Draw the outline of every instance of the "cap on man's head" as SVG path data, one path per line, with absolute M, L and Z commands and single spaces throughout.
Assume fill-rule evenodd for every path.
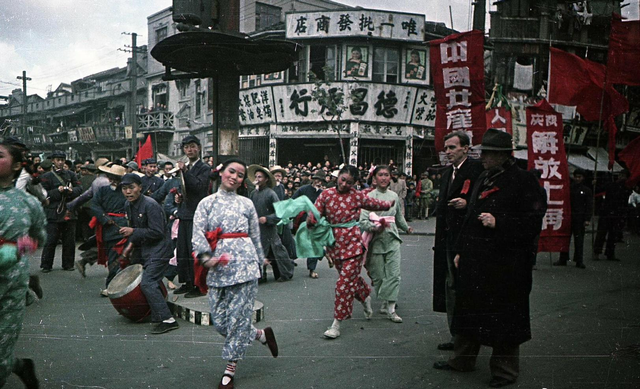
M 135 184 L 142 185 L 142 181 L 140 176 L 134 173 L 127 173 L 122 177 L 121 181 L 121 185 L 126 185 Z
M 201 146 L 201 142 L 200 141 L 196 136 L 192 135 L 187 135 L 182 141 L 182 146 L 184 146 L 190 143 L 194 143 L 198 145 L 199 146 Z
M 46 170 L 50 169 L 53 165 L 51 160 L 50 159 L 46 159 L 40 163 L 40 166 L 45 170 Z
M 50 157 L 51 159 L 56 158 L 61 158 L 66 160 L 66 155 L 63 151 L 59 150 L 54 150 Z
M 3 142 L 3 143 L 11 145 L 25 149 L 27 148 L 25 144 L 15 136 L 10 136 L 6 138 L 5 138 Z
M 580 168 L 576 168 L 573 173 L 574 176 L 579 175 L 586 176 L 586 171 L 584 169 Z
M 85 169 L 91 172 L 95 172 L 96 171 L 96 167 L 95 164 L 91 163 L 81 166 L 81 169 Z
M 157 162 L 155 158 L 148 158 L 142 161 L 142 165 L 145 166 L 151 164 L 157 164 Z
M 126 164 L 126 167 L 128 167 L 134 170 L 138 170 L 138 165 L 135 161 L 131 161 Z

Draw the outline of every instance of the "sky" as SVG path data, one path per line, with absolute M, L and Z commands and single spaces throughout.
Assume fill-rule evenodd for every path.
M 22 81 L 17 79 L 25 71 L 32 80 L 27 83 L 28 95 L 37 94 L 45 98 L 48 88 L 54 89 L 62 83 L 68 83 L 92 74 L 116 67 L 125 67 L 130 54 L 120 50 L 131 44 L 131 36 L 121 34 L 125 32 L 136 32 L 138 36 L 137 45 L 147 44 L 147 16 L 173 5 L 171 0 L 3 0 L 0 9 L 0 96 L 8 96 L 14 88 L 22 88 Z M 465 31 L 471 27 L 470 0 L 394 0 L 334 0 L 344 4 L 366 8 L 423 14 L 427 20 L 443 22 L 450 26 L 450 5 L 453 18 L 453 26 L 456 30 Z M 634 2 L 637 6 L 638 0 L 626 0 Z

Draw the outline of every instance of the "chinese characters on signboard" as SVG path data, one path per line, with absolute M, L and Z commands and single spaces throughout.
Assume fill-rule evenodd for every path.
M 547 211 L 544 217 L 538 247 L 538 252 L 558 252 L 569 251 L 570 236 L 571 232 L 570 200 L 568 164 L 564 146 L 562 116 L 549 105 L 545 99 L 541 102 L 526 109 L 528 154 L 528 169 L 536 168 L 542 172 L 540 182 L 547 194 Z
M 286 17 L 286 38 L 290 39 L 338 37 L 355 37 L 360 36 L 381 38 L 422 43 L 424 35 L 425 15 L 393 13 L 381 11 L 361 10 L 345 10 L 343 11 L 289 13 Z
M 484 37 L 482 31 L 473 30 L 469 32 L 451 35 L 443 39 L 430 42 L 430 57 L 433 81 L 437 103 L 435 147 L 437 151 L 443 151 L 444 145 L 444 136 L 448 133 L 458 130 L 466 131 L 470 136 L 472 144 L 479 143 L 486 128 L 484 88 L 484 57 L 483 41 Z
M 508 133 L 513 135 L 512 126 L 512 118 L 511 111 L 504 107 L 495 107 L 486 111 L 486 128 L 494 128 Z
M 251 125 L 256 124 L 271 123 L 275 122 L 274 107 L 271 88 L 269 87 L 264 87 L 241 91 L 239 97 L 239 121 L 241 125 Z

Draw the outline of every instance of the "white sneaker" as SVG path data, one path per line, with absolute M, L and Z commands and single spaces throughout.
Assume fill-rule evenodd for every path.
M 387 316 L 392 322 L 397 323 L 402 323 L 403 321 L 403 319 L 394 311 L 392 312 L 387 313 Z
M 340 332 L 339 329 L 332 326 L 333 327 L 329 327 L 327 331 L 324 332 L 324 336 L 327 338 L 332 339 L 334 339 L 340 336 Z
M 100 295 L 104 297 L 108 297 L 108 294 L 107 289 L 104 289 L 103 291 L 102 289 Z
M 384 301 L 381 306 L 380 310 L 379 311 L 380 314 L 388 314 L 387 303 L 388 302 Z
M 363 304 L 364 310 L 364 314 L 366 319 L 369 320 L 372 318 L 373 314 L 373 310 L 371 306 L 371 296 L 368 296 L 362 304 Z

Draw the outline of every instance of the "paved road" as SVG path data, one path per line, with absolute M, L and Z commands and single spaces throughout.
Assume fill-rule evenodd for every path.
M 343 323 L 342 336 L 335 340 L 325 340 L 321 334 L 332 321 L 333 289 L 338 274 L 324 261 L 320 262 L 317 281 L 307 278 L 303 259 L 298 261 L 297 273 L 290 283 L 269 282 L 260 286 L 259 298 L 265 305 L 265 319 L 258 327 L 272 326 L 280 343 L 280 357 L 272 359 L 267 349 L 259 344 L 252 346 L 238 368 L 236 386 L 241 389 L 316 388 L 486 388 L 489 377 L 488 350 L 483 348 L 475 373 L 456 374 L 432 369 L 433 362 L 447 357 L 449 353 L 436 351 L 435 345 L 448 339 L 445 316 L 431 311 L 432 235 L 405 236 L 401 299 L 398 312 L 405 320 L 401 325 L 393 323 L 376 313 L 372 321 L 364 320 L 361 306 L 357 304 L 353 320 Z M 180 321 L 181 329 L 162 335 L 149 335 L 151 323 L 134 324 L 118 315 L 107 299 L 99 296 L 107 270 L 95 266 L 89 269 L 87 279 L 81 279 L 78 273 L 61 271 L 58 256 L 52 273 L 41 275 L 45 298 L 28 308 L 23 331 L 17 349 L 17 356 L 34 358 L 43 388 L 141 388 L 216 387 L 226 363 L 220 357 L 223 339 L 211 328 Z M 626 244 L 619 244 L 620 262 L 586 260 L 587 270 L 551 267 L 548 254 L 542 254 L 534 278 L 534 291 L 531 299 L 533 340 L 522 346 L 521 375 L 516 388 L 640 388 L 640 360 L 638 351 L 625 355 L 625 347 L 640 344 L 640 287 L 639 237 L 625 235 Z M 12 376 L 6 388 L 21 388 L 19 381 Z M 32 260 L 32 271 L 38 270 L 38 257 Z

